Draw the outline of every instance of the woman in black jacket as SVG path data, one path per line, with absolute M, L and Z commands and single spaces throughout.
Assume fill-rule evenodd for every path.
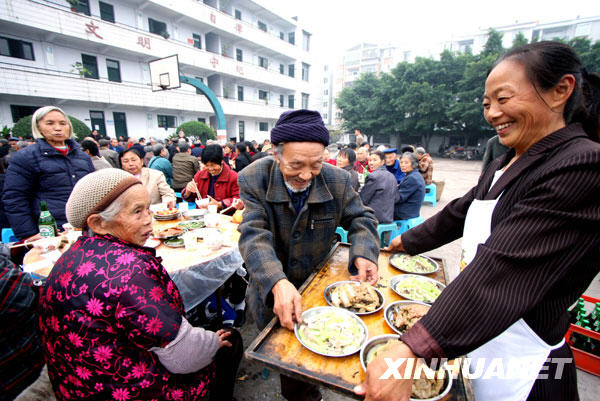
M 242 142 L 236 144 L 236 151 L 235 166 L 234 170 L 239 173 L 241 171 L 247 166 L 251 163 L 249 153 L 248 155 L 246 144 Z

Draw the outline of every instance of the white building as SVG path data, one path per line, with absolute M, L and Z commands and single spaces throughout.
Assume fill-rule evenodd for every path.
M 260 1 L 240 0 L 80 0 L 78 7 L 72 8 L 66 0 L 0 0 L 0 126 L 12 126 L 19 118 L 31 114 L 39 105 L 57 105 L 92 128 L 112 136 L 125 134 L 135 137 L 164 137 L 173 132 L 180 123 L 198 119 L 214 126 L 216 122 L 212 108 L 206 98 L 187 84 L 178 89 L 159 92 L 151 92 L 148 62 L 155 59 L 178 54 L 181 75 L 200 79 L 218 96 L 226 117 L 227 137 L 239 140 L 262 140 L 268 137 L 270 130 L 282 112 L 291 108 L 311 108 L 311 35 L 294 20 L 277 15 L 265 8 Z

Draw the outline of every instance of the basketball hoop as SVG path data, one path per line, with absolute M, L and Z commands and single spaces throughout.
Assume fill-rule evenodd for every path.
M 150 71 L 152 91 L 161 91 L 178 88 L 181 86 L 179 77 L 180 77 L 178 61 L 178 56 L 176 55 L 171 56 L 151 61 L 148 63 Z

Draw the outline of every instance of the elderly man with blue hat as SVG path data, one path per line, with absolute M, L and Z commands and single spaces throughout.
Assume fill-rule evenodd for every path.
M 395 176 L 398 185 L 400 184 L 405 174 L 400 167 L 400 163 L 397 157 L 397 148 L 388 148 L 383 151 L 385 157 L 385 161 L 386 169 Z
M 242 222 L 239 226 L 240 236 L 239 247 L 249 274 L 249 284 L 247 296 L 248 310 L 260 328 L 265 327 L 272 318 L 277 316 L 282 326 L 291 330 L 296 322 L 301 323 L 302 298 L 297 289 L 325 260 L 336 240 L 335 231 L 338 225 L 349 231 L 348 237 L 351 244 L 348 267 L 352 279 L 376 284 L 378 277 L 378 239 L 376 229 L 377 221 L 372 210 L 364 206 L 359 196 L 352 188 L 350 176 L 346 171 L 322 162 L 324 148 L 329 144 L 329 133 L 317 111 L 296 110 L 283 113 L 271 132 L 271 141 L 275 146 L 275 156 L 261 159 L 249 165 L 239 175 L 240 196 L 246 205 Z M 319 401 L 321 397 L 318 387 L 281 375 L 282 395 L 289 400 L 304 400 Z

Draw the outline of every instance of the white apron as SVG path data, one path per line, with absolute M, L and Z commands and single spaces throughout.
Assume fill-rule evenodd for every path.
M 472 382 L 477 400 L 488 401 L 500 401 L 526 400 L 533 386 L 538 374 L 549 354 L 553 349 L 560 348 L 564 343 L 564 339 L 556 345 L 552 346 L 545 343 L 527 324 L 523 319 L 519 320 L 499 335 L 470 353 L 468 356 L 471 360 L 469 368 L 469 372 L 474 376 Z M 465 221 L 462 243 L 461 270 L 468 265 L 474 258 L 478 245 L 484 243 L 491 234 L 491 226 L 492 214 L 501 195 L 495 200 L 474 200 L 468 210 Z M 503 172 L 497 171 L 491 186 L 492 187 Z

